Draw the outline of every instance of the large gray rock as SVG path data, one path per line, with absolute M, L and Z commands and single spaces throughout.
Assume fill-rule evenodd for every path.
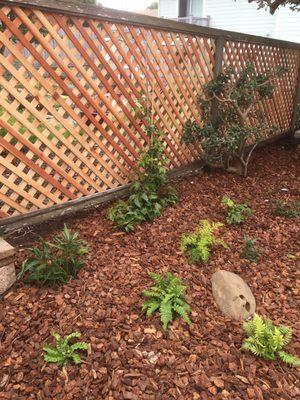
M 219 270 L 212 275 L 212 288 L 213 296 L 222 313 L 233 318 L 238 320 L 242 319 L 246 319 L 255 312 L 256 305 L 254 297 L 248 285 L 243 280 L 243 279 L 236 274 L 223 270 Z

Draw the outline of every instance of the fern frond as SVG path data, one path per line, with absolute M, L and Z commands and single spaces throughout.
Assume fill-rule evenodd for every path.
M 164 330 L 167 330 L 169 322 L 171 322 L 173 318 L 172 305 L 172 303 L 170 302 L 162 302 L 160 305 L 160 314 L 163 327 Z
M 178 305 L 174 305 L 174 311 L 184 319 L 184 321 L 188 323 L 189 324 L 191 324 L 191 321 L 188 315 L 186 307 Z
M 300 365 L 300 358 L 297 357 L 283 351 L 279 351 L 278 353 L 279 357 L 282 361 L 288 365 L 295 367 L 299 367 Z
M 81 333 L 79 332 L 72 332 L 72 333 L 66 336 L 64 340 L 66 342 L 64 343 L 69 343 L 70 341 L 74 339 L 79 338 L 81 337 Z
M 87 350 L 88 348 L 88 344 L 84 342 L 78 342 L 70 346 L 70 350 L 72 351 L 81 350 Z
M 283 336 L 284 336 L 284 346 L 288 344 L 291 341 L 292 337 L 292 329 L 289 327 L 283 326 L 279 326 L 278 328 Z

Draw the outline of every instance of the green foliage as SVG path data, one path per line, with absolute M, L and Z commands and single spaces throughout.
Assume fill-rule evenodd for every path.
M 221 168 L 246 176 L 248 164 L 253 151 L 259 141 L 274 129 L 265 124 L 265 116 L 260 102 L 266 98 L 272 98 L 274 91 L 274 84 L 277 77 L 286 71 L 282 68 L 276 68 L 263 74 L 258 74 L 253 64 L 247 63 L 246 67 L 235 74 L 233 68 L 228 68 L 214 79 L 204 85 L 203 92 L 198 98 L 203 126 L 192 120 L 188 120 L 185 126 L 182 140 L 189 143 L 199 139 L 203 150 L 203 159 L 209 166 Z M 248 144 L 253 144 L 249 150 Z
M 156 9 L 154 10 L 158 9 L 158 1 L 155 1 L 151 3 L 147 8 L 150 9 L 154 9 L 152 10 Z
M 153 117 L 147 116 L 147 112 L 144 105 L 140 105 L 136 112 L 138 118 L 142 116 L 146 124 L 145 129 L 149 142 L 146 149 L 141 153 L 136 172 L 138 176 L 137 181 L 132 184 L 131 189 L 132 193 L 127 201 L 120 201 L 114 207 L 110 209 L 108 215 L 110 220 L 114 222 L 122 229 L 127 232 L 133 231 L 137 225 L 145 221 L 154 219 L 160 215 L 167 206 L 175 203 L 179 200 L 176 192 L 171 188 L 167 186 L 167 159 L 164 154 L 165 149 L 164 136 L 158 129 Z
M 248 0 L 249 3 L 254 2 L 258 3 L 258 7 L 259 9 L 263 8 L 265 9 L 269 9 L 270 13 L 274 14 L 278 7 L 283 6 L 287 6 L 293 11 L 300 11 L 300 1 L 298 0 L 252 0 Z
M 274 211 L 276 215 L 285 217 L 286 218 L 298 218 L 300 215 L 300 201 L 295 201 L 290 203 L 286 203 L 281 201 L 279 202 L 278 202 Z
M 93 5 L 97 5 L 97 0 L 70 0 L 75 2 L 77 3 L 81 3 Z
M 267 360 L 274 360 L 279 357 L 285 363 L 292 366 L 300 366 L 300 359 L 292 355 L 287 353 L 282 350 L 290 341 L 292 337 L 292 330 L 290 327 L 280 326 L 274 326 L 271 321 L 256 314 L 254 314 L 252 321 L 244 322 L 244 330 L 247 337 L 244 341 L 241 348 L 250 351 L 254 354 Z
M 81 334 L 78 332 L 74 332 L 63 338 L 57 333 L 53 333 L 52 336 L 55 338 L 56 344 L 55 346 L 45 345 L 44 350 L 46 354 L 44 354 L 44 361 L 51 363 L 55 363 L 59 366 L 65 366 L 69 360 L 75 364 L 81 364 L 81 359 L 77 352 L 77 351 L 88 350 L 88 344 L 84 342 L 77 342 L 72 344 L 73 340 L 81 337 Z
M 245 204 L 240 204 L 234 203 L 234 201 L 227 196 L 223 196 L 221 203 L 227 208 L 227 215 L 226 220 L 227 224 L 232 225 L 238 225 L 243 223 L 246 219 L 248 217 L 252 215 L 252 210 Z
M 59 235 L 55 236 L 52 243 L 46 241 L 41 238 L 40 243 L 40 247 L 31 248 L 32 257 L 28 259 L 23 263 L 22 268 L 17 278 L 19 279 L 25 275 L 25 282 L 35 282 L 43 285 L 62 284 L 66 283 L 69 279 L 74 278 L 83 265 L 84 261 L 84 257 L 88 250 L 86 243 L 78 238 L 78 233 L 72 233 L 65 224 L 64 229 Z
M 211 251 L 211 247 L 214 245 L 221 245 L 226 248 L 228 248 L 224 241 L 216 238 L 215 237 L 213 232 L 224 225 L 221 223 L 217 223 L 211 222 L 207 220 L 201 220 L 199 224 L 194 233 L 188 234 L 183 235 L 181 240 L 180 247 L 181 251 L 187 252 L 191 263 L 207 262 L 209 259 Z
M 143 295 L 149 299 L 143 304 L 142 309 L 148 317 L 153 315 L 154 312 L 159 311 L 164 331 L 167 330 L 169 323 L 173 320 L 174 316 L 179 315 L 189 324 L 191 323 L 188 315 L 191 307 L 186 302 L 184 294 L 187 286 L 182 285 L 181 280 L 173 274 L 169 272 L 162 276 L 154 273 L 149 273 L 149 274 L 156 284 L 148 290 L 143 291 Z
M 252 239 L 245 235 L 244 238 L 244 247 L 242 253 L 243 258 L 250 260 L 248 261 L 256 262 L 258 261 L 261 255 L 261 251 L 256 245 L 256 240 L 254 239 Z

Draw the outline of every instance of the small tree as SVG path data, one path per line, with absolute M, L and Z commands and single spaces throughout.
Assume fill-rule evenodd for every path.
M 203 161 L 208 165 L 215 168 L 220 168 L 246 176 L 250 158 L 259 141 L 275 128 L 265 124 L 265 117 L 261 105 L 262 100 L 273 96 L 275 82 L 279 75 L 283 73 L 284 69 L 279 67 L 262 74 L 256 73 L 253 63 L 249 63 L 239 72 L 235 80 L 231 67 L 227 69 L 213 80 L 204 85 L 203 92 L 198 99 L 202 114 L 203 126 L 192 120 L 188 120 L 184 129 L 183 141 L 193 142 L 197 139 L 201 141 L 203 152 Z

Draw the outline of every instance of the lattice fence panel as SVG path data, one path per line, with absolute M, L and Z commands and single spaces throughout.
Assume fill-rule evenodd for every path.
M 198 119 L 197 96 L 203 84 L 213 76 L 214 56 L 214 39 L 148 29 L 139 27 L 53 13 L 46 13 L 38 9 L 26 9 L 15 7 L 2 7 L 0 13 L 1 21 L 0 82 L 1 88 L 0 111 L 1 116 L 0 157 L 0 208 L 2 217 L 35 210 L 119 186 L 128 182 L 130 173 L 140 152 L 147 140 L 142 124 L 135 116 L 135 109 L 142 95 L 150 92 L 159 127 L 166 132 L 166 153 L 170 161 L 171 168 L 187 164 L 197 157 L 199 149 L 195 146 L 185 146 L 180 141 L 183 123 L 192 116 Z
M 168 31 L 159 27 L 147 28 L 142 24 L 132 23 L 120 18 L 110 19 L 46 11 L 39 7 L 29 7 L 27 2 L 26 8 L 5 4 L 0 10 L 0 218 L 37 210 L 127 184 L 140 152 L 145 146 L 147 141 L 142 122 L 136 118 L 135 109 L 142 96 L 146 94 L 151 102 L 159 128 L 166 133 L 166 153 L 171 169 L 188 164 L 197 158 L 201 150 L 199 145 L 182 145 L 181 140 L 183 126 L 190 117 L 201 123 L 197 100 L 204 84 L 213 78 L 216 53 L 214 35 L 195 33 L 187 29 L 176 29 Z M 248 60 L 253 61 L 260 72 L 277 65 L 287 66 L 290 72 L 282 78 L 273 100 L 266 101 L 262 106 L 271 126 L 277 125 L 282 133 L 289 129 L 299 61 L 299 50 L 262 44 L 247 43 L 230 40 L 226 42 L 223 55 L 223 66 L 232 65 L 237 72 Z

